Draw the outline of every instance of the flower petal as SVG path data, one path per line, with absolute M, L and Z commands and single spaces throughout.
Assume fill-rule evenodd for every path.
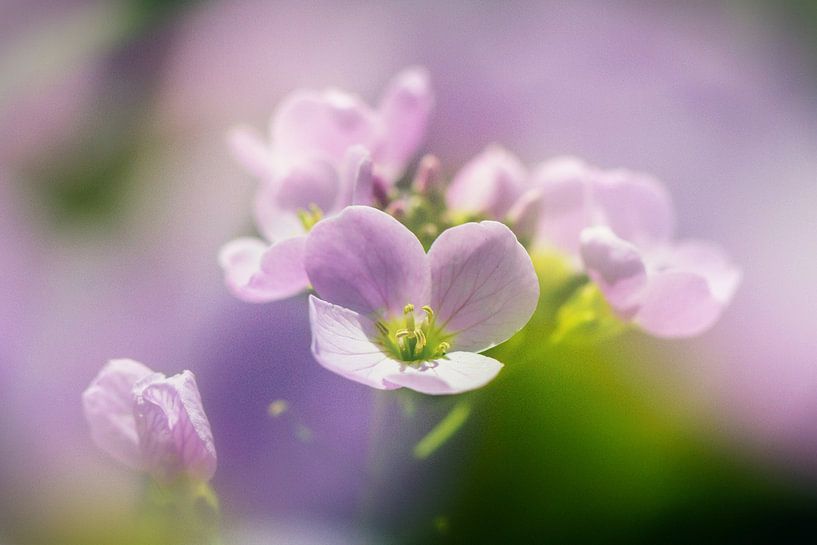
M 366 206 L 349 206 L 337 216 L 319 222 L 312 230 L 307 238 L 304 263 L 309 280 L 319 295 L 327 301 L 364 314 L 379 313 L 384 316 L 399 316 L 406 304 L 411 303 L 418 307 L 428 303 L 430 275 L 428 262 L 421 244 L 414 234 L 392 217 L 381 211 Z
M 272 151 L 259 133 L 250 127 L 241 125 L 233 128 L 227 134 L 228 144 L 234 158 L 251 174 L 260 178 L 270 177 L 274 171 Z
M 216 469 L 216 454 L 210 425 L 205 413 L 193 373 L 186 371 L 166 379 L 160 373 L 147 377 L 136 386 L 136 423 L 143 455 L 149 471 L 155 476 L 163 480 L 172 480 L 183 473 L 205 481 L 211 479 Z
M 305 231 L 297 214 L 302 211 L 310 211 L 317 206 L 324 214 L 336 210 L 336 204 L 341 194 L 341 186 L 338 170 L 328 162 L 314 158 L 296 162 L 261 186 L 256 197 L 256 218 L 259 229 L 270 241 L 301 234 Z
M 422 393 L 435 395 L 460 393 L 472 390 L 483 386 L 495 378 L 503 366 L 499 361 L 483 355 L 470 352 L 453 352 L 440 359 L 424 363 L 419 367 L 405 366 L 397 373 L 385 376 L 385 381 L 396 386 L 406 387 Z
M 705 277 L 714 296 L 723 303 L 728 303 L 732 298 L 741 280 L 741 272 L 728 258 L 723 250 L 717 245 L 707 241 L 687 240 L 672 245 L 664 259 L 664 264 L 678 269 L 697 273 Z
M 650 176 L 624 170 L 603 171 L 594 179 L 593 196 L 595 204 L 601 212 L 604 224 L 608 226 L 621 238 L 642 245 L 653 245 L 670 241 L 674 230 L 674 211 L 669 194 L 662 184 Z
M 286 98 L 273 116 L 271 127 L 273 149 L 277 156 L 298 158 L 318 156 L 339 165 L 347 149 L 354 145 L 362 145 L 370 150 L 375 142 L 377 126 L 377 117 L 374 111 L 356 96 L 334 89 L 330 89 L 322 92 L 308 91 L 298 91 Z
M 373 185 L 372 160 L 368 150 L 360 146 L 352 146 L 346 153 L 340 169 L 340 195 L 334 210 L 339 210 L 348 205 L 355 204 L 370 205 L 373 200 Z
M 407 163 L 415 155 L 425 136 L 429 118 L 434 102 L 428 71 L 420 67 L 413 67 L 400 72 L 389 84 L 380 103 L 379 110 L 383 132 L 381 141 L 376 151 L 379 173 L 392 183 L 401 176 Z
M 635 306 L 638 305 L 641 292 L 647 283 L 647 271 L 640 252 L 634 245 L 619 238 L 608 227 L 592 227 L 581 232 L 581 254 L 585 268 L 591 278 L 599 287 L 610 305 L 620 314 L 626 317 L 631 317 Z
M 592 224 L 592 212 L 590 200 L 590 190 L 593 171 L 579 159 L 566 156 L 552 159 L 543 163 L 537 167 L 533 175 L 533 185 L 542 192 L 542 206 L 538 225 L 536 244 L 554 247 L 575 259 L 579 256 L 579 239 L 581 231 Z
M 308 279 L 303 267 L 303 255 L 306 236 L 301 236 L 282 240 L 269 246 L 259 239 L 241 238 L 230 242 L 223 247 L 218 258 L 225 274 L 225 283 L 233 294 L 240 299 L 248 302 L 259 303 L 284 299 L 305 290 L 308 285 Z
M 393 389 L 398 387 L 384 382 L 383 376 L 399 371 L 400 364 L 383 353 L 381 349 L 369 339 L 375 335 L 375 327 L 372 320 L 353 311 L 310 296 L 310 320 L 312 332 L 312 352 L 317 361 L 325 368 L 349 379 L 379 389 Z
M 116 359 L 108 362 L 83 393 L 82 399 L 85 416 L 89 424 L 92 437 L 98 447 L 123 464 L 134 469 L 143 469 L 143 464 L 134 415 L 134 385 L 154 372 L 139 362 L 127 359 Z
M 276 240 L 304 234 L 304 227 L 295 210 L 285 210 L 280 207 L 277 200 L 279 192 L 279 187 L 274 178 L 262 183 L 255 194 L 253 212 L 256 226 L 262 235 L 268 240 Z
M 694 273 L 679 271 L 663 271 L 650 276 L 648 285 L 644 291 L 639 309 L 634 318 L 635 322 L 650 334 L 662 337 L 687 337 L 697 335 L 709 328 L 717 321 L 724 305 L 714 295 L 704 277 Z
M 685 241 L 678 244 L 661 248 L 649 255 L 649 268 L 653 271 L 650 275 L 648 285 L 642 297 L 641 307 L 634 319 L 643 328 L 654 335 L 668 337 L 684 337 L 697 335 L 714 325 L 724 308 L 730 301 L 740 282 L 741 273 L 728 259 L 720 248 L 711 243 L 699 241 Z
M 536 307 L 539 294 L 538 279 L 529 255 L 509 228 L 498 222 L 487 221 L 479 223 L 468 223 L 449 229 L 442 233 L 432 245 L 428 254 L 431 266 L 432 284 L 431 306 L 437 314 L 437 321 L 447 332 L 456 334 L 453 345 L 456 350 L 479 352 L 505 341 L 526 324 Z
M 455 176 L 446 192 L 446 200 L 449 208 L 458 211 L 483 214 L 493 219 L 502 219 L 525 190 L 527 175 L 526 170 L 517 157 L 500 146 L 494 145 L 489 147 L 466 164 Z

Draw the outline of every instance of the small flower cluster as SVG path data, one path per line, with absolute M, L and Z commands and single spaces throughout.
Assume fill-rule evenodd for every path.
M 674 241 L 674 212 L 667 190 L 651 176 L 624 170 L 602 170 L 570 157 L 555 158 L 529 169 L 509 151 L 492 145 L 465 165 L 446 184 L 439 161 L 432 156 L 422 157 L 412 178 L 405 171 L 422 145 L 434 101 L 427 72 L 412 67 L 395 76 L 375 109 L 356 96 L 336 89 L 295 92 L 284 100 L 272 117 L 269 140 L 242 126 L 228 135 L 233 155 L 259 182 L 253 213 L 260 238 L 241 237 L 225 245 L 219 256 L 227 287 L 240 299 L 258 303 L 279 300 L 308 291 L 313 355 L 322 366 L 344 377 L 380 390 L 407 388 L 427 394 L 455 394 L 479 388 L 497 376 L 503 363 L 481 353 L 509 339 L 529 322 L 539 303 L 540 282 L 551 271 L 534 265 L 530 255 L 559 253 L 574 273 L 618 321 L 663 338 L 697 335 L 713 325 L 739 285 L 740 273 L 717 246 L 703 241 Z M 97 444 L 112 456 L 161 480 L 187 475 L 206 481 L 213 475 L 216 457 L 211 434 L 191 372 L 168 378 L 128 359 L 109 362 L 84 394 L 85 411 Z
M 429 394 L 456 393 L 480 387 L 496 375 L 502 364 L 479 353 L 509 338 L 526 324 L 536 309 L 540 284 L 528 252 L 559 251 L 579 275 L 587 274 L 618 318 L 660 337 L 694 336 L 712 325 L 734 293 L 741 275 L 716 246 L 701 241 L 673 241 L 673 209 L 665 187 L 648 175 L 622 170 L 602 170 L 570 157 L 555 158 L 528 170 L 511 152 L 493 145 L 469 162 L 445 185 L 438 160 L 428 155 L 420 162 L 411 184 L 403 171 L 420 146 L 434 99 L 426 72 L 415 67 L 397 75 L 375 110 L 355 96 L 337 90 L 293 93 L 272 116 L 270 143 L 266 143 L 246 129 L 236 129 L 230 137 L 235 157 L 261 181 L 255 204 L 257 226 L 270 242 L 243 238 L 227 244 L 220 255 L 228 287 L 241 299 L 258 302 L 277 300 L 309 289 L 313 356 L 325 367 L 348 378 L 381 389 L 406 387 Z

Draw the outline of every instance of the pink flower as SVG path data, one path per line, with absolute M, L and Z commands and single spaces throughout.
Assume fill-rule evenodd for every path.
M 322 299 L 310 296 L 310 317 L 313 334 L 312 351 L 318 362 L 328 369 L 350 379 L 380 389 L 407 387 L 427 394 L 453 394 L 481 387 L 495 377 L 503 364 L 478 353 L 505 341 L 526 324 L 536 307 L 539 291 L 538 281 L 529 256 L 506 225 L 491 221 L 465 224 L 443 231 L 426 254 L 416 236 L 392 217 L 374 208 L 351 206 L 334 218 L 322 222 L 313 229 L 306 242 L 305 265 L 310 281 Z
M 727 260 L 722 250 L 713 244 L 701 241 L 684 241 L 664 245 L 640 247 L 619 237 L 608 227 L 592 227 L 581 231 L 581 255 L 590 278 L 599 286 L 607 301 L 620 317 L 632 321 L 651 334 L 663 337 L 684 337 L 700 334 L 714 324 L 736 291 L 741 275 L 738 269 Z
M 128 467 L 149 473 L 159 480 L 171 481 L 183 475 L 206 481 L 212 478 L 216 468 L 216 454 L 209 422 L 204 412 L 193 372 L 186 371 L 168 378 L 133 360 L 117 359 L 109 362 L 99 373 L 82 395 L 84 410 L 94 440 L 101 449 Z
M 358 146 L 349 149 L 339 171 L 327 163 L 320 160 L 306 161 L 291 167 L 287 174 L 276 178 L 274 183 L 264 184 L 259 191 L 256 207 L 258 227 L 270 242 L 257 238 L 243 236 L 228 243 L 220 250 L 219 261 L 224 271 L 226 285 L 236 297 L 249 302 L 267 302 L 289 297 L 306 290 L 308 279 L 303 267 L 303 252 L 306 232 L 325 216 L 332 216 L 348 204 L 368 202 L 372 180 L 371 162 L 366 151 Z
M 282 102 L 272 118 L 269 145 L 248 128 L 238 128 L 231 135 L 231 144 L 236 157 L 250 173 L 262 179 L 256 196 L 254 213 L 257 226 L 266 239 L 242 238 L 228 243 L 219 254 L 227 285 L 236 296 L 249 302 L 264 302 L 289 297 L 304 290 L 308 282 L 302 266 L 303 237 L 315 223 L 351 204 L 371 204 L 374 179 L 390 184 L 401 176 L 407 163 L 416 152 L 424 136 L 433 100 L 426 71 L 420 68 L 410 68 L 397 75 L 389 85 L 377 109 L 372 109 L 356 96 L 334 89 L 322 91 L 296 91 Z
M 702 241 L 673 241 L 674 212 L 669 194 L 661 183 L 648 175 L 619 169 L 606 171 L 590 167 L 573 158 L 562 158 L 542 164 L 534 175 L 534 183 L 541 199 L 540 217 L 536 229 L 537 244 L 552 245 L 583 265 L 591 279 L 596 283 L 615 312 L 623 319 L 632 321 L 650 334 L 663 337 L 684 337 L 700 334 L 714 324 L 730 301 L 740 281 L 740 273 L 718 246 Z
M 650 334 L 667 337 L 695 336 L 712 326 L 731 299 L 740 281 L 740 274 L 717 246 L 699 241 L 674 242 L 674 212 L 669 194 L 660 182 L 648 175 L 621 169 L 601 170 L 572 157 L 559 157 L 540 164 L 529 173 L 513 155 L 501 148 L 491 147 L 473 160 L 456 175 L 447 193 L 449 207 L 509 222 L 520 235 L 530 239 L 533 246 L 553 248 L 565 254 L 578 268 L 583 267 L 601 290 L 610 305 L 622 319 L 631 320 Z

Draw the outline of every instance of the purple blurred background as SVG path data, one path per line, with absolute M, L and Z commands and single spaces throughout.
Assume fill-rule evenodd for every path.
M 108 357 L 133 357 L 170 373 L 189 367 L 196 372 L 219 449 L 220 469 L 215 482 L 231 515 L 346 522 L 355 514 L 364 483 L 371 391 L 322 370 L 310 359 L 304 298 L 255 307 L 232 299 L 222 284 L 216 256 L 220 244 L 251 229 L 248 206 L 255 184 L 229 158 L 223 136 L 232 123 L 248 122 L 262 130 L 275 103 L 293 88 L 339 86 L 373 100 L 389 77 L 405 65 L 422 64 L 431 72 L 438 101 L 426 148 L 440 155 L 449 174 L 488 143 L 501 142 L 531 164 L 557 154 L 576 154 L 605 167 L 625 166 L 654 173 L 668 184 L 678 209 L 680 235 L 716 239 L 744 269 L 744 283 L 719 325 L 699 339 L 670 343 L 636 339 L 644 356 L 645 389 L 657 389 L 669 410 L 689 415 L 693 426 L 783 470 L 817 477 L 817 338 L 814 334 L 817 220 L 817 96 L 813 53 L 790 34 L 771 8 L 748 3 L 522 2 L 499 4 L 456 2 L 201 2 L 142 18 L 134 3 L 70 1 L 64 3 L 5 1 L 0 24 L 0 258 L 5 282 L 0 294 L 0 391 L 6 409 L 0 417 L 0 520 L 23 516 L 60 520 L 83 507 L 69 501 L 78 488 L 113 511 L 128 509 L 136 493 L 136 482 L 95 450 L 88 437 L 78 401 L 82 390 Z M 287 399 L 292 409 L 283 419 L 270 419 L 265 408 L 275 399 Z

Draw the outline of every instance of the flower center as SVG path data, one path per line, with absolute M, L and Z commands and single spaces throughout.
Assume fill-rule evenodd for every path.
M 399 360 L 409 362 L 421 362 L 443 357 L 451 348 L 451 336 L 446 334 L 435 324 L 435 315 L 430 306 L 423 306 L 422 310 L 426 315 L 420 320 L 416 320 L 414 304 L 407 304 L 404 308 L 403 317 L 391 322 L 377 321 L 376 325 L 380 334 L 379 343 L 387 353 Z
M 308 232 L 325 216 L 322 210 L 316 203 L 311 203 L 308 207 L 308 209 L 298 209 L 296 213 L 305 231 Z

